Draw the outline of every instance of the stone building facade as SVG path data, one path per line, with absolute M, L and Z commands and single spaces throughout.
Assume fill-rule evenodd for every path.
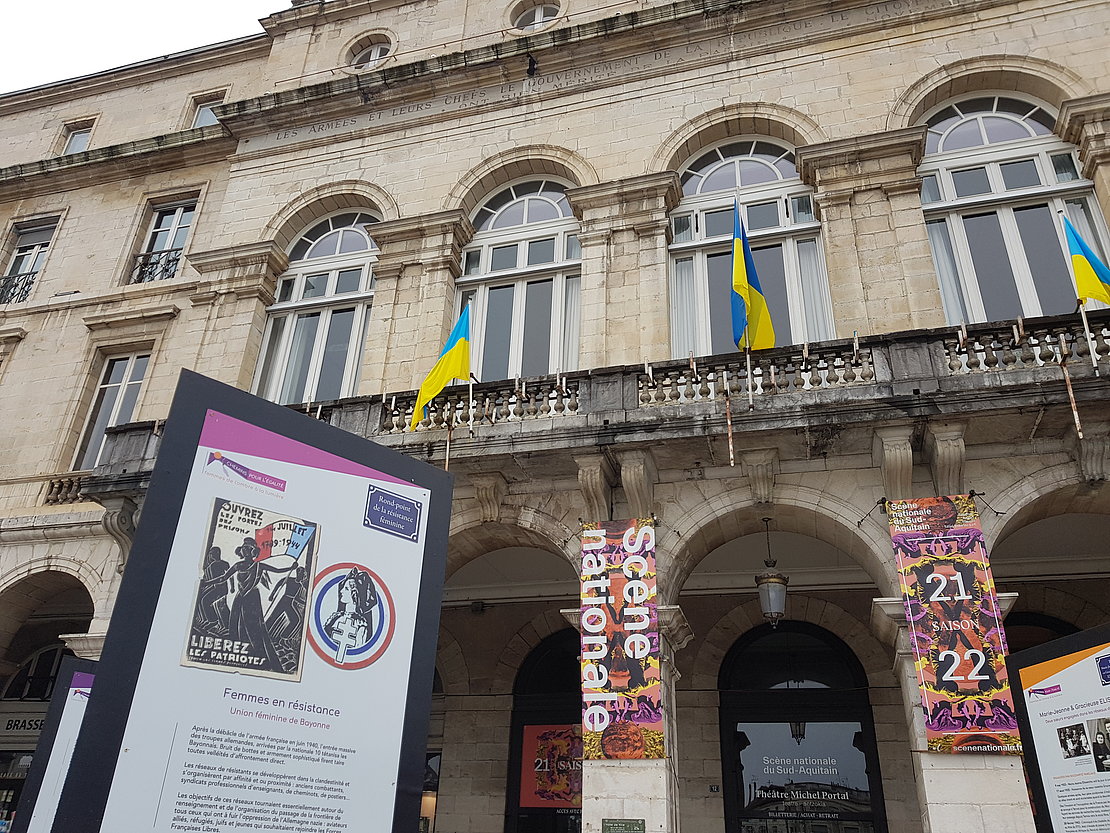
M 1108 316 L 1092 309 L 1089 340 L 1077 318 L 1057 214 L 1063 211 L 1096 249 L 1110 253 L 1110 64 L 1105 47 L 1110 9 L 1095 0 L 805 0 L 473 4 L 455 0 L 301 0 L 261 21 L 262 34 L 0 97 L 0 672 L 7 729 L 0 737 L 0 797 L 17 793 L 62 646 L 94 658 L 104 637 L 178 370 L 190 368 L 442 466 L 449 427 L 456 485 L 431 734 L 427 824 L 440 833 L 600 830 L 600 818 L 647 818 L 650 830 L 843 832 L 1033 830 L 1018 759 L 925 752 L 916 683 L 891 598 L 899 591 L 880 499 L 977 492 L 1015 648 L 1108 621 Z M 560 610 L 575 606 L 577 534 L 582 521 L 656 516 L 672 753 L 665 761 L 586 766 L 582 815 L 526 806 L 520 795 L 524 727 L 576 721 L 574 634 Z M 752 820 L 737 767 L 736 725 L 774 723 L 785 709 L 803 724 L 856 725 L 871 797 L 850 821 Z M 776 348 L 755 352 L 751 370 L 727 342 L 727 269 L 733 200 L 741 206 L 779 337 Z M 406 429 L 418 386 L 465 302 L 474 312 L 474 401 L 463 386 L 447 389 L 415 432 Z M 786 621 L 776 636 L 763 624 L 753 582 L 769 547 L 791 580 Z M 782 665 L 792 651 L 850 682 L 768 696 L 769 689 L 809 678 Z M 1064 382 L 1064 360 L 1075 392 L 1074 414 Z

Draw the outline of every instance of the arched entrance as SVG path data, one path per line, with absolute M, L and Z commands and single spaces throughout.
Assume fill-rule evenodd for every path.
M 567 628 L 549 636 L 535 647 L 521 665 L 514 684 L 506 806 L 506 833 L 578 833 L 581 829 L 581 733 L 580 642 L 577 630 Z
M 776 630 L 767 624 L 753 629 L 739 639 L 724 658 L 719 677 L 721 742 L 726 828 L 727 833 L 887 833 L 872 713 L 864 670 L 849 648 L 830 632 L 805 622 L 783 621 Z
M 87 632 L 93 613 L 93 603 L 87 590 L 78 579 L 58 571 L 43 571 L 28 576 L 8 587 L 0 596 L 0 831 L 4 829 L 14 813 L 33 755 L 63 655 L 72 653 L 63 644 L 62 635 Z

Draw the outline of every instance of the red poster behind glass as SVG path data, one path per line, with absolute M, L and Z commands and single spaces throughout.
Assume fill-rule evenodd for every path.
M 968 494 L 888 502 L 889 521 L 924 709 L 928 747 L 931 751 L 1021 753 L 1013 702 L 1005 664 L 1006 644 L 987 553 L 975 503 Z
M 519 805 L 523 808 L 580 808 L 582 793 L 582 750 L 581 727 L 576 724 L 564 725 L 527 725 L 523 727 Z

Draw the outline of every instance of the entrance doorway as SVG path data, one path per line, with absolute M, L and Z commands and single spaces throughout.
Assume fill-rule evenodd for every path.
M 738 639 L 724 660 L 719 677 L 721 741 L 726 829 L 729 833 L 887 833 L 872 714 L 865 671 L 847 646 L 830 632 L 807 623 L 784 621 L 776 628 L 764 624 Z
M 578 833 L 581 829 L 581 799 L 582 777 L 580 637 L 576 630 L 568 628 L 546 638 L 535 647 L 521 665 L 514 684 L 506 810 L 506 833 Z

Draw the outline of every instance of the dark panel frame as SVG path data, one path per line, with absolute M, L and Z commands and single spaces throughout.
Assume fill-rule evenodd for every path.
M 312 418 L 184 369 L 176 392 L 103 649 L 95 685 L 52 829 L 53 833 L 99 833 L 173 541 L 167 530 L 176 530 L 206 414 L 212 410 L 416 484 L 430 491 L 425 548 L 425 567 L 422 571 L 393 819 L 389 829 L 396 833 L 408 833 L 417 826 L 425 765 L 425 753 L 449 529 L 452 476 L 443 471 Z

